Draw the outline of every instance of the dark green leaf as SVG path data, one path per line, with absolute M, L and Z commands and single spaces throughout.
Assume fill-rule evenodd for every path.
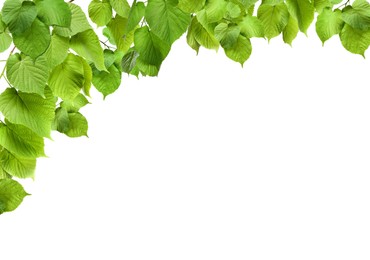
M 136 61 L 139 56 L 139 54 L 135 51 L 134 50 L 129 52 L 122 58 L 122 70 L 127 73 L 130 73 L 136 65 Z
M 220 42 L 222 47 L 226 49 L 231 48 L 235 45 L 237 41 L 240 34 L 240 27 L 238 26 L 229 26 L 229 25 L 225 23 L 221 23 L 215 27 L 215 38 Z
M 50 44 L 51 38 L 50 34 L 49 27 L 36 18 L 32 24 L 30 28 L 29 28 L 21 34 L 14 35 L 13 40 L 16 47 L 25 54 L 29 56 L 34 59 L 41 55 L 46 51 Z
M 2 10 L 2 19 L 9 27 L 10 32 L 15 35 L 17 34 L 21 34 L 31 27 L 32 23 L 33 23 L 37 16 L 37 9 L 34 3 L 29 1 L 19 0 L 5 0 Z
M 343 21 L 350 25 L 352 28 L 356 29 L 365 30 L 370 29 L 370 4 L 365 0 L 355 0 L 352 6 L 347 6 L 347 7 L 343 9 L 342 16 Z
M 137 61 L 138 68 L 146 75 L 152 76 L 156 76 L 158 74 L 161 64 L 168 54 L 170 50 L 170 46 L 166 42 L 162 41 L 159 37 L 152 33 L 147 26 L 141 28 L 136 30 L 134 39 L 135 45 L 135 49 L 139 54 Z

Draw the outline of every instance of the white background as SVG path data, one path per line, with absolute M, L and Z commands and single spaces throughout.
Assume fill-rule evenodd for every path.
M 201 49 L 199 57 L 186 45 L 184 37 L 177 41 L 165 62 L 158 78 L 137 78 L 124 76 L 120 89 L 103 102 L 100 93 L 93 92 L 92 104 L 83 110 L 90 123 L 89 138 L 70 139 L 56 133 L 46 145 L 47 159 L 39 159 L 36 180 L 23 182 L 31 194 L 15 212 L 0 216 L 0 260 L 57 260 L 74 259 L 145 260 L 151 259 L 172 260 L 265 260 L 276 259 L 293 260 L 370 259 L 370 225 L 370 171 L 370 106 L 369 61 L 345 51 L 336 36 L 323 47 L 312 26 L 307 39 L 302 33 L 292 48 L 283 44 L 280 38 L 274 39 L 268 44 L 265 40 L 253 39 L 253 55 L 243 68 L 226 58 L 222 50 L 217 53 Z

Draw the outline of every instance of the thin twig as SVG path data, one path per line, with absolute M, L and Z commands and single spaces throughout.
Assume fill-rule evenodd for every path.
M 101 43 L 109 49 L 113 48 L 113 47 L 106 44 L 107 43 L 101 40 L 100 41 Z

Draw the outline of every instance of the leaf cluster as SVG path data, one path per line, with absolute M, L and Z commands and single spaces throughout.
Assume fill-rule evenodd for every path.
M 364 56 L 370 44 L 370 4 L 365 0 L 355 0 L 352 4 L 348 1 L 342 4 L 340 0 L 164 0 L 133 1 L 130 5 L 126 0 L 91 0 L 86 14 L 75 1 L 66 2 L 62 0 L 6 0 L 1 8 L 0 21 L 0 52 L 10 53 L 0 76 L 8 85 L 0 95 L 0 213 L 11 211 L 17 208 L 27 194 L 16 179 L 34 178 L 37 158 L 45 156 L 43 138 L 51 138 L 51 131 L 57 131 L 69 137 L 87 136 L 88 124 L 80 109 L 89 103 L 91 86 L 95 88 L 105 97 L 115 92 L 121 84 L 122 73 L 138 76 L 157 76 L 164 61 L 171 49 L 172 44 L 185 34 L 188 45 L 198 53 L 201 47 L 216 50 L 222 48 L 227 57 L 243 65 L 252 54 L 252 38 L 261 38 L 270 40 L 281 35 L 283 41 L 290 45 L 300 32 L 305 34 L 317 14 L 316 31 L 323 44 L 335 35 L 339 35 L 342 45 L 350 52 Z M 100 28 L 103 35 L 98 35 L 96 28 Z

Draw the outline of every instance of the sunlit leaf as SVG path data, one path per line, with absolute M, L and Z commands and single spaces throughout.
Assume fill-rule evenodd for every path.
M 64 27 L 69 27 L 71 24 L 71 11 L 67 3 L 62 0 L 35 0 L 36 6 L 37 6 L 38 16 L 42 22 L 43 22 L 48 25 L 56 25 Z
M 99 26 L 103 26 L 107 24 L 112 18 L 112 8 L 109 1 L 107 0 L 94 0 L 92 1 L 91 1 L 88 7 L 88 11 L 90 19 L 96 24 Z
M 84 85 L 84 69 L 81 61 L 79 57 L 72 54 L 68 54 L 66 60 L 62 63 L 54 68 L 50 75 L 49 80 L 49 85 L 55 95 L 65 100 L 71 100 L 75 99 L 80 92 Z
M 323 44 L 334 35 L 339 34 L 342 29 L 344 25 L 344 23 L 342 19 L 342 14 L 340 10 L 338 10 L 332 11 L 331 9 L 327 8 L 322 11 L 322 12 L 317 18 L 316 27 L 316 31 Z
M 2 167 L 6 172 L 15 177 L 23 179 L 28 178 L 33 178 L 34 176 L 35 171 L 36 167 L 36 159 L 32 158 L 24 158 L 14 154 L 5 149 L 3 149 L 0 153 L 0 162 L 1 160 Z
M 37 135 L 27 127 L 20 125 L 16 125 L 9 122 L 5 123 L 0 123 L 0 145 L 5 148 L 12 153 L 25 158 L 35 158 L 45 156 L 44 149 L 44 142 L 43 138 Z
M 25 191 L 21 184 L 20 185 L 17 181 L 10 179 L 1 179 L 0 182 L 0 214 L 4 213 L 5 212 L 10 212 L 16 209 L 22 202 L 25 197 L 30 194 L 25 192 Z
M 92 29 L 82 32 L 77 34 L 72 37 L 70 41 L 70 47 L 78 54 L 83 57 L 87 60 L 93 62 L 96 67 L 100 70 L 106 70 L 104 63 L 104 59 L 103 50 L 100 44 L 99 38 Z
M 288 23 L 289 19 L 289 13 L 285 4 L 284 3 L 280 3 L 276 5 L 262 4 L 258 9 L 258 17 L 261 21 L 264 28 L 265 33 L 266 37 L 270 40 L 270 39 L 279 35 L 284 29 Z
M 8 79 L 11 84 L 19 90 L 24 92 L 31 93 L 36 93 L 44 97 L 44 90 L 49 76 L 47 62 L 46 58 L 42 56 L 34 60 L 28 56 L 23 56 L 19 54 L 15 54 L 10 56 L 7 62 L 6 69 L 6 74 Z
M 18 92 L 13 88 L 7 88 L 0 96 L 0 111 L 11 123 L 23 125 L 27 127 L 40 136 L 45 137 L 50 137 L 51 123 L 54 117 L 55 101 L 53 94 L 49 88 L 45 88 L 45 98 L 43 98 L 37 94 L 34 94 Z
M 181 36 L 186 30 L 190 22 L 190 15 L 186 13 L 177 7 L 178 0 L 149 0 L 148 3 L 145 14 L 146 21 L 147 21 L 152 32 L 164 41 L 165 41 L 169 44 L 171 44 Z

